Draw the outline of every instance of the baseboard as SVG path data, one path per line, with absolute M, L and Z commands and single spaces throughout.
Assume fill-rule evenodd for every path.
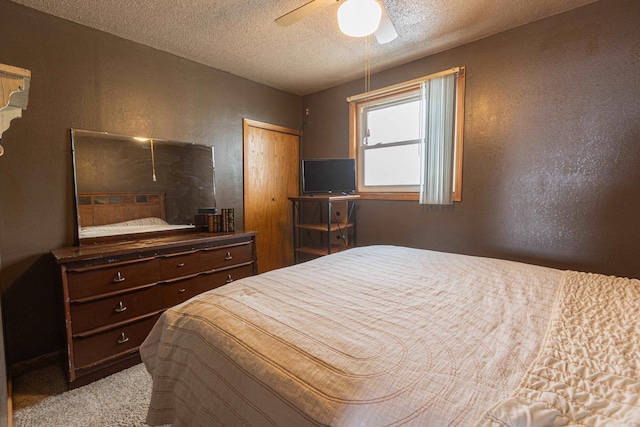
M 64 354 L 62 350 L 52 352 L 30 359 L 12 364 L 10 367 L 10 378 L 15 378 L 39 368 L 62 362 Z
M 13 418 L 12 391 L 12 382 L 10 378 L 8 380 L 8 388 L 7 415 L 7 425 L 8 427 L 12 427 L 13 425 L 12 420 L 13 422 Z

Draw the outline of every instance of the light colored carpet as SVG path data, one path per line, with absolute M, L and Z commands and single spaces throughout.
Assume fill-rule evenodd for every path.
M 151 392 L 151 378 L 141 363 L 125 370 L 75 390 L 67 391 L 61 369 L 57 366 L 40 369 L 15 380 L 13 399 L 14 411 L 13 426 L 18 427 L 36 427 L 113 426 L 147 426 L 144 422 Z

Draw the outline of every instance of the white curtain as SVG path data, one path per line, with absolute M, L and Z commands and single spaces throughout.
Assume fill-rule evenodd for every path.
M 419 204 L 449 205 L 453 203 L 454 132 L 455 96 L 455 74 L 450 74 L 445 76 L 434 78 L 422 83 L 422 91 L 421 114 L 422 120 L 421 129 L 422 147 L 420 195 Z

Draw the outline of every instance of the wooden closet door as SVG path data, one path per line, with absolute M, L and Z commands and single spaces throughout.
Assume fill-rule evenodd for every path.
M 294 260 L 293 254 L 292 207 L 288 197 L 299 195 L 299 131 L 244 119 L 244 218 L 245 230 L 257 231 L 256 245 L 259 273 L 291 265 Z

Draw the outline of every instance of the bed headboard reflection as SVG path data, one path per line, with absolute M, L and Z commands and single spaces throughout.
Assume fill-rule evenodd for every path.
M 110 193 L 78 193 L 78 214 L 80 227 L 94 226 L 112 224 L 141 218 L 154 217 L 160 218 L 166 220 L 164 193 L 117 192 L 119 193 L 108 192 Z

